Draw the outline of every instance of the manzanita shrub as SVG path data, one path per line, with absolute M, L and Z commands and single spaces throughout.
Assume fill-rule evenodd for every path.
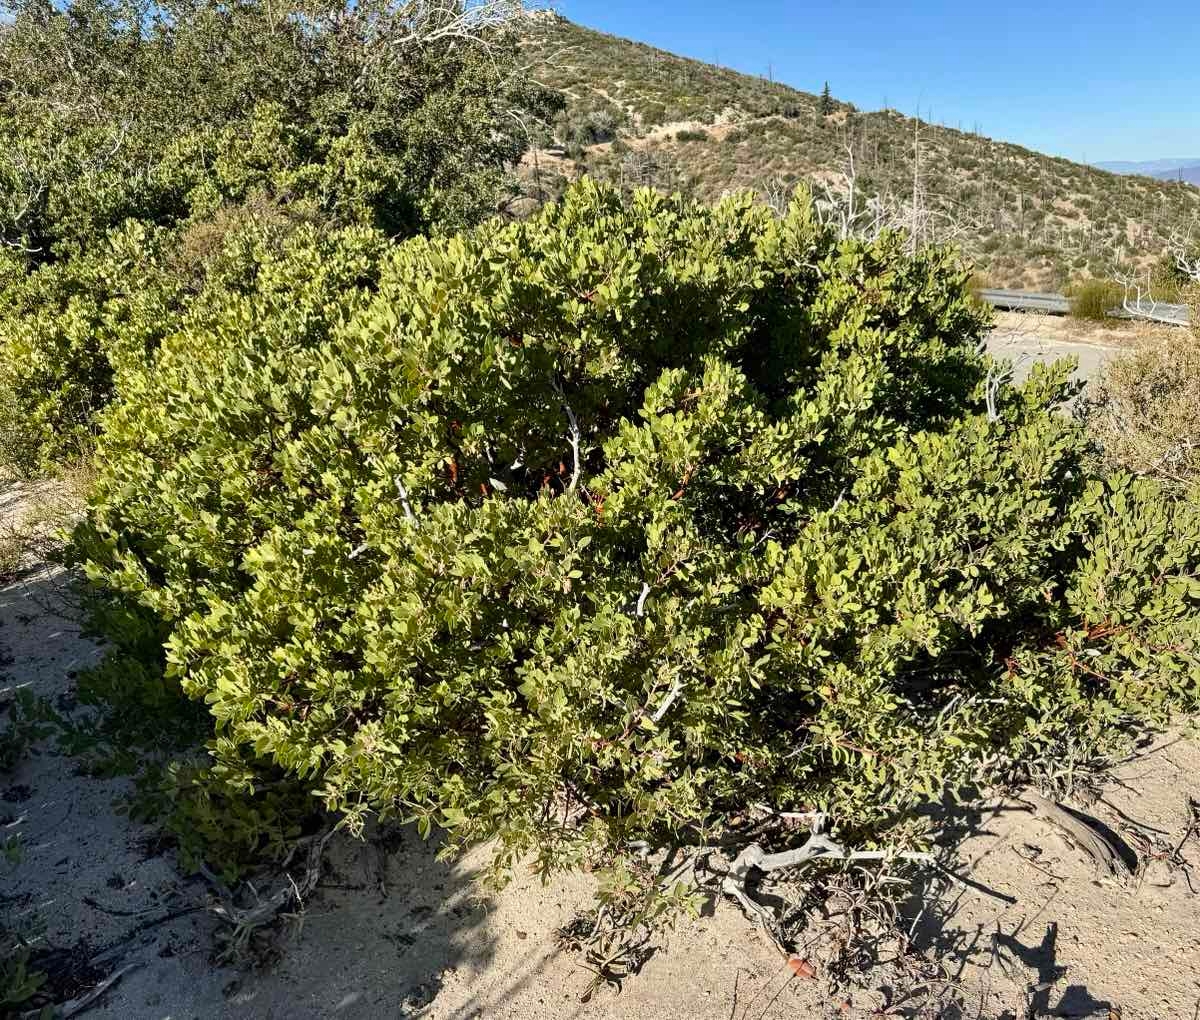
M 76 547 L 92 581 L 118 599 L 111 632 L 160 627 L 169 682 L 209 706 L 214 760 L 231 776 L 250 766 L 293 777 L 354 823 L 373 811 L 448 830 L 453 845 L 496 837 L 501 864 L 529 851 L 547 869 L 630 846 L 711 838 L 754 803 L 830 811 L 843 830 L 866 835 L 941 791 L 1049 745 L 1068 731 L 1101 733 L 1134 715 L 1158 717 L 1197 698 L 1200 513 L 1143 482 L 1088 480 L 1079 426 L 1057 409 L 1071 392 L 1066 367 L 1037 371 L 1023 388 L 997 388 L 995 367 L 979 350 L 986 326 L 952 252 L 932 248 L 908 256 L 902 237 L 838 241 L 816 222 L 803 192 L 781 220 L 743 196 L 709 207 L 644 191 L 629 199 L 586 180 L 530 221 L 402 244 L 384 260 L 374 290 L 354 289 L 317 320 L 290 309 L 285 290 L 248 297 L 165 338 L 154 361 L 130 372 L 104 422 L 97 490 Z
M 364 227 L 322 229 L 311 223 L 274 223 L 250 216 L 219 231 L 202 257 L 179 249 L 194 233 L 148 227 L 131 220 L 91 251 L 26 272 L 16 265 L 0 263 L 0 465 L 30 474 L 49 470 L 90 450 L 97 429 L 96 419 L 131 370 L 146 370 L 164 335 L 214 317 L 227 324 L 245 295 L 254 292 L 258 301 L 279 300 L 292 312 L 291 332 L 306 328 L 311 318 L 328 314 L 360 284 L 368 284 L 388 243 L 383 233 Z
M 36 475 L 89 450 L 96 416 L 119 384 L 123 351 L 146 352 L 179 324 L 225 235 L 244 220 L 323 224 L 328 231 L 361 226 L 392 238 L 465 227 L 492 215 L 518 191 L 511 170 L 529 143 L 529 126 L 557 114 L 562 98 L 533 82 L 518 57 L 521 2 L 493 6 L 496 17 L 472 17 L 473 4 L 378 0 L 294 2 L 286 0 L 2 0 L 0 21 L 0 467 Z

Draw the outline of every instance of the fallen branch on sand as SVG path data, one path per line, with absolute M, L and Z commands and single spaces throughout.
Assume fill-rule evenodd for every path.
M 847 862 L 880 862 L 899 858 L 932 866 L 936 862 L 932 854 L 924 852 L 898 851 L 849 851 L 821 832 L 813 832 L 804 845 L 794 850 L 770 854 L 766 853 L 758 843 L 752 843 L 742 851 L 734 861 L 722 882 L 722 891 L 735 898 L 749 915 L 769 924 L 772 919 L 769 909 L 753 901 L 746 892 L 747 880 L 753 871 L 769 873 L 799 866 L 814 860 L 831 860 Z
M 245 947 L 254 931 L 258 928 L 271 923 L 292 905 L 301 906 L 318 884 L 325 847 L 340 826 L 336 825 L 322 833 L 297 841 L 283 864 L 284 881 L 276 892 L 265 898 L 259 897 L 253 886 L 249 886 L 257 901 L 251 907 L 238 907 L 230 890 L 207 868 L 202 867 L 200 871 L 215 889 L 219 900 L 209 908 L 213 914 L 232 927 L 229 947 L 222 956 L 227 957 Z M 307 858 L 304 872 L 298 882 L 287 870 L 296 853 L 307 847 Z
M 1131 869 L 1120 849 L 1096 826 L 1079 813 L 1075 813 L 1031 790 L 1024 790 L 1019 798 L 1031 806 L 1036 814 L 1066 833 L 1077 846 L 1093 859 L 1096 865 L 1111 877 L 1125 879 L 1131 874 Z

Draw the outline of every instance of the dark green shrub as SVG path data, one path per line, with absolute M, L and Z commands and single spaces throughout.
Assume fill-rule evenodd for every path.
M 23 940 L 0 927 L 0 1008 L 5 1016 L 18 1016 L 17 1010 L 22 1007 L 28 1008 L 31 1002 L 46 982 L 46 975 L 31 964 L 31 950 Z M 36 1010 L 31 1014 L 35 1016 L 50 1015 Z
M 560 115 L 556 123 L 555 133 L 571 152 L 581 152 L 585 147 L 615 140 L 619 128 L 627 119 L 621 110 L 610 103 L 602 106 L 574 108 Z
M 637 111 L 643 127 L 652 127 L 667 122 L 667 109 L 664 103 L 658 101 L 642 102 Z
M 216 762 L 237 774 L 255 759 L 307 783 L 326 806 L 358 820 L 370 810 L 447 828 L 458 843 L 498 836 L 501 862 L 532 848 L 543 868 L 639 840 L 691 842 L 722 830 L 752 802 L 833 811 L 843 829 L 869 829 L 975 775 L 982 762 L 1015 761 L 1069 730 L 1098 734 L 1129 714 L 1161 714 L 1196 694 L 1197 510 L 1166 503 L 1146 484 L 1088 485 L 1080 469 L 1085 447 L 1077 425 L 1054 409 L 1069 393 L 1066 367 L 1036 370 L 1025 388 L 992 393 L 979 343 L 988 319 L 974 309 L 953 254 L 933 249 L 906 256 L 904 238 L 835 242 L 800 194 L 782 222 L 742 195 L 711 209 L 642 190 L 625 205 L 617 192 L 586 181 L 531 221 L 402 245 L 382 268 L 377 293 L 342 304 L 312 329 L 294 330 L 288 302 L 249 298 L 165 338 L 154 366 L 130 372 L 99 441 L 101 476 L 76 548 L 92 581 L 118 600 L 110 630 L 162 627 L 169 679 L 212 712 Z
M 7 202 L 0 202 L 0 236 L 38 261 L 94 244 L 129 218 L 166 225 L 265 193 L 286 206 L 303 206 L 338 224 L 364 224 L 407 235 L 436 223 L 461 226 L 491 212 L 505 185 L 506 169 L 528 143 L 518 113 L 541 117 L 557 111 L 560 101 L 515 72 L 516 36 L 510 27 L 491 34 L 486 47 L 457 40 L 421 41 L 454 15 L 453 4 L 432 7 L 366 2 L 317 8 L 249 1 L 236 4 L 85 0 L 50 5 L 39 0 L 11 0 L 11 23 L 0 35 L 0 75 L 6 83 L 0 118 L 0 179 Z

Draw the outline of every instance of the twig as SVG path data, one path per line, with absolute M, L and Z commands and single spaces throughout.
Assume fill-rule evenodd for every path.
M 80 1014 L 126 974 L 143 965 L 140 961 L 126 965 L 119 969 L 98 984 L 87 993 L 60 1006 L 56 1015 L 65 1020 Z M 41 1016 L 40 1012 L 34 1011 L 25 1016 Z
M 671 689 L 658 708 L 651 717 L 652 721 L 657 724 L 664 716 L 682 692 L 683 686 L 680 680 L 677 677 L 673 682 Z
M 397 475 L 395 482 L 407 520 L 415 527 L 420 527 L 412 509 L 407 491 L 402 480 Z
M 647 598 L 651 591 L 650 586 L 644 581 L 641 592 L 636 605 L 636 615 L 639 619 L 644 616 L 645 603 Z
M 326 845 L 340 827 L 340 822 L 322 834 L 298 842 L 283 864 L 286 869 L 291 857 L 301 846 L 308 845 L 308 857 L 303 877 L 298 884 L 288 873 L 285 881 L 277 891 L 266 899 L 259 898 L 254 907 L 240 908 L 236 906 L 226 887 L 205 870 L 203 874 L 215 883 L 221 901 L 209 907 L 212 913 L 233 927 L 234 931 L 232 941 L 235 946 L 245 943 L 254 929 L 272 921 L 293 902 L 299 906 L 317 885 L 321 872 L 321 863 Z
M 121 936 L 106 946 L 91 958 L 90 962 L 102 959 L 143 932 L 170 922 L 187 915 L 199 912 L 206 909 L 206 905 L 195 905 L 171 911 L 164 915 L 138 924 Z
M 119 917 L 138 917 L 150 912 L 153 908 L 147 908 L 140 910 L 126 910 L 108 907 L 100 903 L 92 897 L 85 896 L 81 898 L 84 904 L 110 916 Z
M 1190 839 L 1200 831 L 1200 801 L 1188 797 L 1188 806 L 1190 818 L 1183 836 L 1173 850 L 1172 857 L 1179 857 L 1184 846 Z
M 558 379 L 552 379 L 552 385 L 568 418 L 569 428 L 569 439 L 571 444 L 573 457 L 573 467 L 572 476 L 567 491 L 572 492 L 576 489 L 581 473 L 580 447 L 581 439 L 581 433 L 578 421 L 572 409 L 566 401 L 564 389 Z

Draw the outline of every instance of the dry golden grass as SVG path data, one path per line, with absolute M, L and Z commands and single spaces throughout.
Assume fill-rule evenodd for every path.
M 1159 479 L 1175 486 L 1188 487 L 1200 481 L 1200 336 L 1178 329 L 1166 334 L 1147 334 L 1127 353 L 1112 360 L 1092 384 L 1080 408 L 1109 465 Z
M 94 472 L 90 463 L 63 466 L 56 477 L 31 481 L 0 475 L 0 551 L 0 585 L 9 583 L 37 564 L 46 562 L 62 547 L 64 536 L 82 516 Z

